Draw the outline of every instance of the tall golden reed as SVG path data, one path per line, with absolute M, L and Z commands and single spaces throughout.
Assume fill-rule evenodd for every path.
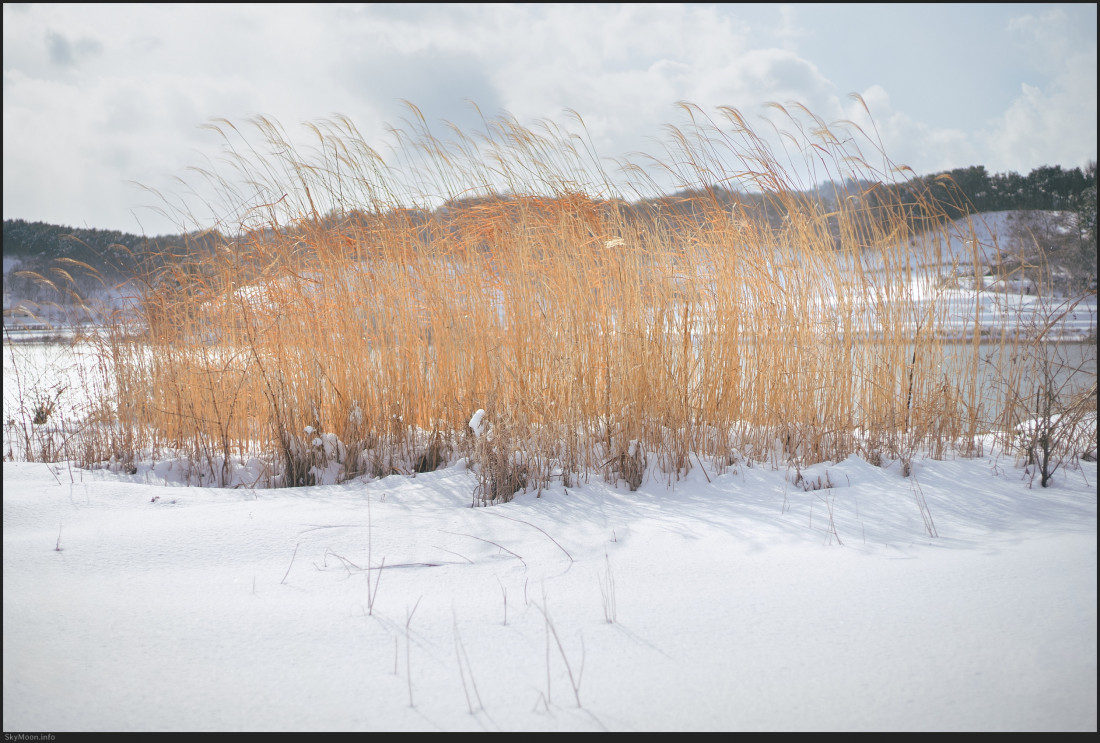
M 647 471 L 672 480 L 696 465 L 714 473 L 742 460 L 803 464 L 860 454 L 873 460 L 972 451 L 978 434 L 993 425 L 977 385 L 978 337 L 960 374 L 942 372 L 951 332 L 946 303 L 937 299 L 945 274 L 960 271 L 932 260 L 944 210 L 930 200 L 921 205 L 927 223 L 915 222 L 889 185 L 907 182 L 909 171 L 894 166 L 872 139 L 852 123 L 830 127 L 802 107 L 774 107 L 786 126 L 777 149 L 730 107 L 709 114 L 683 103 L 687 125 L 669 128 L 665 155 L 647 164 L 620 162 L 623 183 L 616 183 L 585 137 L 548 122 L 527 129 L 508 116 L 486 121 L 484 131 L 440 141 L 414 106 L 411 131 L 394 130 L 397 164 L 386 162 L 345 118 L 308 125 L 313 146 L 299 149 L 273 120 L 258 117 L 245 132 L 226 120 L 210 125 L 223 138 L 232 177 L 197 170 L 224 198 L 215 247 L 199 242 L 148 263 L 141 276 L 139 336 L 116 331 L 104 338 L 111 376 L 97 388 L 118 445 L 204 463 L 217 481 L 229 482 L 235 461 L 267 456 L 273 466 L 265 484 L 296 485 L 320 481 L 326 472 L 380 475 L 431 469 L 460 455 L 472 457 L 482 500 L 509 499 L 516 489 L 599 475 L 637 487 Z M 850 184 L 830 202 L 808 196 L 798 174 Z M 476 433 L 467 424 L 480 408 L 487 424 Z M 108 452 L 88 450 L 89 462 Z

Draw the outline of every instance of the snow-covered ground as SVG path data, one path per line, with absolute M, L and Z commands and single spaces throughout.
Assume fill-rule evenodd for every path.
M 896 461 L 877 468 L 857 458 L 795 472 L 743 464 L 720 476 L 699 468 L 672 485 L 657 471 L 634 494 L 599 482 L 520 495 L 510 504 L 470 509 L 475 479 L 460 463 L 433 473 L 294 490 L 198 489 L 159 479 L 149 467 L 132 477 L 33 463 L 3 462 L 4 724 L 5 731 L 126 730 L 1097 730 L 1096 463 L 1059 471 L 1054 488 L 1040 489 L 1012 460 L 992 454 L 980 459 L 916 460 L 907 479 Z
M 924 315 L 933 305 L 944 310 L 936 325 L 936 332 L 950 337 L 969 338 L 975 333 L 998 338 L 1007 328 L 1008 334 L 1034 335 L 1037 329 L 1046 328 L 1046 340 L 1081 341 L 1094 336 L 1097 319 L 1096 296 L 1068 297 L 1056 295 L 1039 296 L 1033 280 L 1017 276 L 1001 281 L 991 275 L 983 276 L 980 283 L 972 276 L 975 253 L 982 267 L 990 268 L 1019 251 L 1029 242 L 1025 228 L 1029 211 L 1000 211 L 983 213 L 949 222 L 939 229 L 914 238 L 898 252 L 888 251 L 892 266 L 909 264 L 916 275 L 898 295 L 914 300 L 912 306 L 918 315 Z M 862 256 L 864 270 L 873 275 L 882 269 L 884 258 L 882 253 L 868 252 Z M 875 327 L 877 318 L 872 310 L 865 319 L 869 327 Z M 891 282 L 879 276 L 879 286 L 885 287 Z M 1051 218 L 1058 213 L 1046 212 Z
M 1038 229 L 1041 237 L 1044 229 L 1065 235 L 1068 231 L 1067 225 L 1056 226 L 1055 223 L 1063 220 L 1072 221 L 1072 215 L 1065 212 L 1030 210 L 1007 210 L 979 213 L 945 222 L 939 227 L 912 238 L 889 252 L 892 263 L 907 263 L 912 267 L 971 267 L 976 253 L 980 264 L 989 267 L 1021 253 L 1034 253 L 1034 237 L 1031 230 Z M 882 267 L 882 255 L 870 250 L 863 257 L 865 271 Z
M 136 475 L 78 469 L 68 464 L 3 462 L 4 730 L 32 732 L 75 730 L 547 730 L 1096 730 L 1097 463 L 1068 462 L 1049 489 L 989 441 L 982 458 L 937 460 L 917 455 L 906 478 L 898 461 L 876 467 L 855 457 L 802 470 L 740 463 L 721 475 L 700 461 L 684 479 L 674 481 L 652 467 L 637 493 L 598 481 L 519 495 L 510 504 L 471 509 L 476 479 L 461 460 L 433 473 L 282 490 L 189 487 L 173 461 L 138 462 Z M 61 345 L 4 346 L 5 457 L 10 449 L 13 410 L 55 397 L 58 418 L 71 422 L 82 415 L 73 391 L 89 373 L 88 359 Z M 983 319 L 1040 317 L 1049 312 L 1032 297 L 940 286 L 928 292 L 952 292 L 961 314 L 982 302 Z M 1064 338 L 1095 337 L 1096 304 L 1094 296 L 1073 311 Z
M 952 285 L 935 285 L 926 281 L 914 281 L 911 285 L 915 313 L 929 313 L 934 308 L 942 308 L 942 317 L 935 327 L 939 334 L 959 339 L 971 339 L 976 333 L 986 338 L 1019 337 L 1023 339 L 1042 336 L 1049 341 L 1084 341 L 1095 336 L 1097 324 L 1097 306 L 1096 295 L 1075 298 L 1040 296 L 1022 292 L 989 290 L 977 292 L 968 286 L 966 280 L 960 280 Z M 986 280 L 986 287 L 990 286 L 992 280 Z M 915 328 L 919 321 L 910 324 Z

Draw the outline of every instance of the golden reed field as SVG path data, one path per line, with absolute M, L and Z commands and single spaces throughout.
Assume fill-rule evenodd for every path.
M 636 488 L 647 469 L 669 480 L 701 463 L 712 473 L 744 459 L 799 467 L 856 454 L 870 461 L 978 454 L 989 431 L 1031 461 L 1073 456 L 1095 444 L 1095 424 L 1081 437 L 1080 422 L 1095 413 L 1095 354 L 1086 384 L 1069 385 L 1043 340 L 1052 324 L 959 333 L 958 298 L 982 311 L 976 292 L 961 295 L 959 277 L 982 275 L 976 240 L 971 256 L 940 255 L 950 183 L 936 196 L 905 188 L 913 173 L 892 163 L 873 138 L 850 122 L 829 126 L 804 108 L 775 106 L 777 140 L 763 137 L 731 107 L 709 113 L 683 103 L 684 125 L 667 127 L 664 157 L 611 165 L 595 155 L 578 116 L 574 133 L 550 121 L 528 128 L 507 116 L 485 121 L 485 131 L 436 137 L 417 110 L 385 160 L 345 118 L 307 125 L 308 145 L 297 145 L 269 119 L 211 125 L 225 144 L 224 173 L 196 168 L 191 174 L 219 194 L 217 230 L 141 259 L 133 308 L 87 340 L 97 361 L 82 380 L 89 401 L 70 455 L 85 465 L 181 456 L 200 467 L 210 482 L 229 485 L 234 467 L 252 459 L 264 463 L 255 485 L 291 486 L 359 476 L 425 471 L 466 456 L 478 475 L 478 498 L 507 501 L 517 490 L 597 475 Z M 850 185 L 823 199 L 813 184 L 829 180 Z M 62 287 L 74 264 L 42 279 Z

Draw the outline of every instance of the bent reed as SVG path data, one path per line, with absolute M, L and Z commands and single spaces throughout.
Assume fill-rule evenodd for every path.
M 960 275 L 982 275 L 977 249 L 965 266 L 936 256 L 947 225 L 941 201 L 895 188 L 913 174 L 892 164 L 875 141 L 851 122 L 831 126 L 801 107 L 774 107 L 785 127 L 774 146 L 731 107 L 708 113 L 682 103 L 688 124 L 669 128 L 664 157 L 617 164 L 624 182 L 615 182 L 575 115 L 580 135 L 546 121 L 528 129 L 507 116 L 485 121 L 485 131 L 439 140 L 414 106 L 405 130 L 392 130 L 396 151 L 391 165 L 343 118 L 307 125 L 313 145 L 299 148 L 270 118 L 256 118 L 246 130 L 222 119 L 209 127 L 224 139 L 229 177 L 210 169 L 193 171 L 223 198 L 217 230 L 163 255 L 144 255 L 134 310 L 93 338 L 103 368 L 88 381 L 97 411 L 78 456 L 83 464 L 183 457 L 202 473 L 201 483 L 288 486 L 427 471 L 466 456 L 477 476 L 476 503 L 509 500 L 516 491 L 599 477 L 637 489 L 647 474 L 672 482 L 697 465 L 713 476 L 740 462 L 801 466 L 858 454 L 871 461 L 980 452 L 982 433 L 1013 430 L 1026 411 L 1019 405 L 993 415 L 978 376 L 980 332 L 960 341 L 948 299 Z M 1008 371 L 1027 339 L 1007 333 L 995 362 Z M 810 197 L 798 173 L 839 184 L 829 199 Z M 967 362 L 946 374 L 946 353 L 963 343 Z M 248 461 L 262 461 L 251 483 L 240 477 Z M 485 411 L 475 431 L 468 425 L 477 410 Z

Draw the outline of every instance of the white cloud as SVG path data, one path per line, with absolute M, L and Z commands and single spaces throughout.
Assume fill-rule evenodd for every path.
M 1021 83 L 1019 96 L 985 134 L 989 145 L 989 158 L 1001 168 L 1025 173 L 1040 165 L 1082 166 L 1097 157 L 1097 52 L 1095 26 L 1091 30 L 1091 43 L 1078 38 L 1082 30 L 1060 8 L 1038 17 L 1026 15 L 1013 20 L 1009 27 L 1020 39 L 1024 53 L 1034 60 L 1039 74 L 1035 84 Z
M 784 4 L 779 7 L 781 20 L 779 25 L 774 31 L 776 38 L 780 40 L 783 48 L 789 51 L 796 51 L 799 40 L 810 37 L 811 32 L 803 27 L 798 23 L 797 10 L 790 5 Z
M 873 86 L 861 93 L 866 109 L 856 100 L 847 101 L 845 118 L 856 124 L 866 134 L 867 144 L 859 146 L 863 156 L 871 167 L 883 172 L 893 167 L 907 167 L 919 174 L 946 170 L 973 162 L 978 155 L 977 149 L 966 133 L 960 130 L 932 127 L 905 113 L 894 109 L 887 91 L 880 86 Z M 884 162 L 883 153 L 890 161 Z
M 685 123 L 673 104 L 686 99 L 712 112 L 717 105 L 733 105 L 756 127 L 765 101 L 800 102 L 829 122 L 856 113 L 844 97 L 851 83 L 822 73 L 828 66 L 798 50 L 807 36 L 800 6 L 773 9 L 694 5 L 284 5 L 258 11 L 251 6 L 76 5 L 4 7 L 4 213 L 9 216 L 133 230 L 132 209 L 148 200 L 123 183 L 132 179 L 158 186 L 219 151 L 219 140 L 197 128 L 210 117 L 223 116 L 237 122 L 254 113 L 270 113 L 296 136 L 301 122 L 347 113 L 371 144 L 385 151 L 385 123 L 400 125 L 402 97 L 419 104 L 438 135 L 448 135 L 437 119 L 450 119 L 468 132 L 482 123 L 463 100 L 474 99 L 489 118 L 505 109 L 526 125 L 545 118 L 575 130 L 563 111 L 572 108 L 582 115 L 600 155 L 618 158 L 634 150 L 650 150 L 664 123 Z M 1049 161 L 1073 166 L 1096 152 L 1096 31 L 1081 31 L 1078 11 L 1057 11 L 1011 24 L 1035 75 L 1007 110 L 990 112 L 986 132 L 928 126 L 929 112 L 894 108 L 890 96 L 908 78 L 896 76 L 887 87 L 863 87 L 890 157 L 922 172 L 981 163 L 992 169 L 1026 170 Z M 977 38 L 971 56 L 987 41 Z
M 1017 53 L 1030 61 L 1030 79 L 1019 83 L 1020 93 L 1006 109 L 988 117 L 988 126 L 978 132 L 929 126 L 921 121 L 919 112 L 896 111 L 886 90 L 876 85 L 863 92 L 888 153 L 895 162 L 909 165 L 921 174 L 982 163 L 992 172 L 1016 171 L 1024 174 L 1041 165 L 1083 166 L 1097 155 L 1096 71 L 1097 67 L 1095 27 L 1082 32 L 1079 18 L 1056 8 L 1040 16 L 1024 15 L 1008 23 L 1009 36 L 1018 44 Z M 871 125 L 865 114 L 854 105 L 849 105 L 847 114 L 862 125 Z

